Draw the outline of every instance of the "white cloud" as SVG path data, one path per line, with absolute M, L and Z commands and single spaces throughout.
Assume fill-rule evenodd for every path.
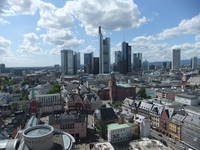
M 6 20 L 2 18 L 0 18 L 0 24 L 9 24 L 11 23 Z
M 35 13 L 38 9 L 40 5 L 40 0 L 1 0 L 0 5 L 0 14 L 5 16 L 22 15 L 34 15 Z
M 142 17 L 140 12 L 137 6 L 134 2 L 133 0 L 100 0 L 102 1 L 96 0 L 89 0 L 91 1 L 85 0 L 72 0 L 74 1 L 70 1 L 66 2 L 65 9 L 67 10 L 71 10 L 72 15 L 81 22 L 81 26 L 83 26 L 88 34 L 93 34 L 97 33 L 97 30 L 98 26 L 102 26 L 103 29 L 108 30 L 119 30 L 131 28 L 136 28 L 140 26 L 142 24 L 148 20 L 144 17 Z
M 199 41 L 200 43 L 200 34 L 195 36 L 195 41 Z
M 41 2 L 40 10 L 39 15 L 40 13 L 40 18 L 37 24 L 40 28 L 46 29 L 46 33 L 41 35 L 41 38 L 42 36 L 44 42 L 53 46 L 55 46 L 56 51 L 58 50 L 56 49 L 71 48 L 76 48 L 85 41 L 80 39 L 79 39 L 72 33 L 73 19 L 72 15 L 70 13 L 68 9 L 67 11 L 64 7 L 62 8 L 58 8 L 53 5 L 54 4 L 49 3 Z M 50 52 L 54 54 L 54 50 Z
M 193 18 L 186 20 L 185 19 L 180 22 L 178 26 L 172 28 L 166 29 L 163 31 L 155 35 L 147 36 L 141 36 L 135 37 L 132 41 L 133 51 L 135 51 L 142 52 L 144 57 L 151 61 L 155 61 L 170 60 L 171 58 L 171 50 L 174 48 L 181 48 L 181 52 L 182 56 L 183 59 L 187 59 L 196 55 L 200 57 L 200 50 L 199 52 L 200 46 L 200 14 L 198 15 L 193 17 Z M 195 42 L 193 43 L 185 43 L 177 45 L 171 45 L 161 40 L 164 40 L 168 38 L 172 38 L 183 35 L 189 35 L 191 34 L 196 35 L 195 38 Z
M 53 29 L 49 29 L 51 30 L 48 30 L 46 34 L 41 35 L 42 39 L 43 37 L 44 42 L 45 42 L 51 45 L 56 46 L 57 46 L 62 49 L 65 48 L 73 48 L 77 47 L 85 41 L 78 39 L 74 37 L 70 30 L 66 31 L 68 30 L 59 29 L 61 30 Z
M 167 44 L 168 43 L 163 43 L 156 41 L 155 40 L 152 36 L 140 36 L 133 39 L 131 44 L 132 46 L 132 50 L 134 53 L 137 52 L 142 52 L 145 59 L 152 61 L 158 61 L 165 60 L 169 60 L 171 56 L 171 45 Z
M 34 33 L 28 33 L 24 35 L 24 38 L 21 45 L 20 46 L 18 51 L 22 53 L 29 54 L 41 54 L 42 50 L 39 45 L 38 43 L 39 37 Z
M 83 53 L 89 53 L 97 51 L 96 50 L 96 48 L 91 45 L 89 45 L 84 49 L 79 52 L 81 53 L 85 54 Z
M 73 24 L 73 19 L 69 12 L 69 10 L 65 10 L 64 8 L 58 8 L 53 5 L 54 4 L 49 3 L 41 2 L 40 9 L 40 13 L 39 11 L 40 17 L 40 18 L 37 24 L 39 25 L 37 26 L 47 29 L 58 29 L 68 28 L 72 26 Z
M 160 40 L 166 39 L 167 38 L 174 37 L 182 35 L 191 34 L 199 34 L 200 32 L 200 14 L 190 19 L 186 20 L 185 19 L 180 22 L 178 26 L 172 28 L 166 29 L 162 32 L 157 35 L 157 38 Z
M 8 54 L 9 48 L 10 50 L 11 41 L 4 38 L 5 37 L 0 36 L 0 56 L 3 55 L 4 55 L 4 56 Z

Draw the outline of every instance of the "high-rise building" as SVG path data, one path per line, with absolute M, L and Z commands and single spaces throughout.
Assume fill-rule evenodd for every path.
M 133 56 L 133 70 L 134 72 L 141 71 L 142 67 L 142 53 L 134 53 Z
M 99 57 L 93 57 L 93 66 L 92 69 L 93 67 L 92 71 L 93 69 L 93 74 L 99 74 Z
M 115 51 L 115 64 L 119 64 L 122 59 L 122 52 L 120 51 Z
M 114 69 L 113 67 L 114 71 L 118 72 L 122 72 L 120 70 L 121 67 L 120 66 L 122 59 L 122 52 L 120 51 L 115 51 L 115 56 Z
M 61 67 L 62 75 L 73 75 L 74 73 L 74 60 L 73 51 L 71 50 L 61 50 Z
M 131 72 L 132 68 L 131 70 L 131 46 L 128 46 L 130 45 L 126 42 L 123 42 L 122 45 L 122 59 L 124 66 L 123 67 L 125 72 L 123 73 Z
M 143 70 L 144 72 L 149 71 L 149 63 L 146 59 L 143 63 Z
M 172 70 L 175 70 L 180 68 L 181 64 L 181 50 L 179 49 L 173 49 L 172 52 Z
M 0 73 L 5 73 L 5 64 L 0 64 Z
M 193 57 L 191 62 L 192 66 L 192 69 L 195 70 L 197 69 L 198 65 L 198 58 L 197 57 Z
M 75 52 L 74 55 L 74 71 L 75 75 L 80 68 L 80 53 L 79 52 Z
M 100 54 L 99 69 L 99 73 L 110 73 L 110 38 L 107 38 L 103 39 L 103 36 L 101 32 L 101 27 L 99 27 L 99 36 L 100 50 Z
M 105 38 L 103 41 L 103 73 L 108 74 L 106 73 L 110 73 L 110 38 Z
M 162 68 L 165 69 L 167 68 L 167 62 L 163 62 L 162 64 Z
M 103 73 L 103 36 L 101 32 L 101 26 L 99 26 L 99 42 L 100 46 L 99 44 L 100 50 L 100 55 L 99 56 L 100 58 L 99 61 L 100 59 L 99 64 L 99 73 Z
M 93 64 L 93 52 L 89 53 L 85 53 L 84 56 L 84 72 L 90 74 L 94 73 L 93 72 L 92 68 Z

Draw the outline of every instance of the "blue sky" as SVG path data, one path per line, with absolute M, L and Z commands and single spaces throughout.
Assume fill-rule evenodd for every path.
M 188 59 L 194 56 L 200 56 L 200 0 L 133 0 L 72 0 L 68 1 L 64 0 L 0 0 L 0 63 L 4 63 L 8 66 L 48 66 L 56 64 L 60 64 L 60 49 L 72 49 L 75 51 L 80 51 L 82 56 L 86 52 L 94 52 L 95 56 L 99 55 L 97 30 L 99 25 L 102 25 L 104 36 L 109 36 L 111 39 L 111 59 L 114 60 L 114 51 L 121 50 L 121 41 L 128 41 L 132 47 L 132 52 L 143 52 L 143 58 L 149 61 L 162 61 L 171 59 L 171 50 L 174 48 L 181 48 L 182 52 L 182 59 Z

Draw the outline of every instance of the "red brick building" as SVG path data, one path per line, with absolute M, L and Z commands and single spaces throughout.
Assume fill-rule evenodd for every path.
M 135 98 L 136 96 L 136 87 L 134 87 L 128 84 L 117 84 L 116 80 L 114 76 L 115 75 L 112 75 L 111 80 L 109 82 L 109 96 L 111 100 L 123 100 L 127 97 L 130 97 Z

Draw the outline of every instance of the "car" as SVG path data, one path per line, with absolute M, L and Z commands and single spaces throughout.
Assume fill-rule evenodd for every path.
M 162 137 L 162 134 L 158 134 L 158 136 Z

